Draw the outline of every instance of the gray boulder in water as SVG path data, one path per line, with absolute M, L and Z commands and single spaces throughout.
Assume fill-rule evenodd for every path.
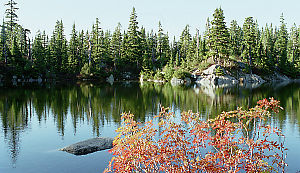
M 99 138 L 94 138 L 79 142 L 66 147 L 58 150 L 63 151 L 76 155 L 84 155 L 98 151 L 109 149 L 113 148 L 113 138 L 107 138 L 97 137 Z

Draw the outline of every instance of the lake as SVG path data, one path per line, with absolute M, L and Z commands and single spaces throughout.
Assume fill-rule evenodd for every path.
M 227 88 L 204 88 L 196 85 L 188 86 L 179 86 L 173 87 L 169 84 L 164 85 L 149 83 L 144 84 L 125 82 L 112 85 L 104 84 L 48 84 L 24 86 L 4 87 L 0 88 L 0 173 L 37 173 L 70 172 L 74 173 L 87 172 L 92 173 L 103 172 L 112 156 L 107 150 L 94 153 L 84 156 L 76 156 L 58 150 L 58 149 L 80 141 L 95 137 L 112 137 L 116 135 L 115 131 L 120 125 L 120 113 L 129 111 L 135 115 L 137 120 L 143 122 L 152 119 L 158 112 L 161 106 L 170 107 L 179 116 L 180 112 L 191 110 L 200 114 L 203 119 L 212 118 L 224 111 L 235 110 L 238 106 L 245 109 L 255 106 L 258 100 L 271 97 L 281 101 L 281 105 L 285 109 L 270 119 L 272 125 L 281 128 L 286 137 L 286 146 L 289 150 L 287 156 L 288 172 L 295 172 L 300 171 L 299 159 L 300 153 L 300 125 L 300 83 L 265 84 L 257 88 L 243 88 L 239 86 Z

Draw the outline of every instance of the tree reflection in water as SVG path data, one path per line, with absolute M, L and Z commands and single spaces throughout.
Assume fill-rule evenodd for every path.
M 64 137 L 65 129 L 65 123 L 68 115 L 72 122 L 74 135 L 76 135 L 77 127 L 81 124 L 85 122 L 89 123 L 93 128 L 93 133 L 100 137 L 101 128 L 108 122 L 119 124 L 121 112 L 132 112 L 139 121 L 144 121 L 154 116 L 159 111 L 159 106 L 170 107 L 174 110 L 184 111 L 191 110 L 195 112 L 200 112 L 203 118 L 212 118 L 224 111 L 234 110 L 238 107 L 242 107 L 245 109 L 254 106 L 259 99 L 273 97 L 281 102 L 281 106 L 286 109 L 272 119 L 282 128 L 287 118 L 291 124 L 298 124 L 300 120 L 300 84 L 296 83 L 281 86 L 267 85 L 254 89 L 248 89 L 237 86 L 229 88 L 206 88 L 195 86 L 190 87 L 182 86 L 173 87 L 169 84 L 160 84 L 146 83 L 142 84 L 136 83 L 118 83 L 111 86 L 104 84 L 99 85 L 87 84 L 51 86 L 37 86 L 29 88 L 24 87 L 16 88 L 0 88 L 0 106 L 1 128 L 4 134 L 4 140 L 8 146 L 13 164 L 15 164 L 21 147 L 20 135 L 29 128 L 32 118 L 37 118 L 39 122 L 55 122 L 59 134 Z

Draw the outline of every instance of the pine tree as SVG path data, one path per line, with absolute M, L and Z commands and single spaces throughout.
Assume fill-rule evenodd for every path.
M 277 35 L 277 40 L 276 38 L 275 46 L 278 62 L 279 63 L 278 65 L 281 70 L 285 70 L 283 69 L 286 68 L 287 62 L 287 48 L 288 38 L 288 34 L 287 30 L 286 25 L 284 22 L 284 20 L 283 13 L 280 18 L 280 21 L 281 25 Z
M 242 51 L 243 49 L 242 55 L 244 59 L 244 61 L 248 63 L 250 67 L 252 69 L 253 61 L 256 57 L 255 56 L 255 51 L 257 38 L 256 31 L 256 25 L 253 19 L 253 17 L 247 17 L 243 25 L 243 46 Z M 251 72 L 253 71 L 250 68 Z
M 263 37 L 262 40 L 263 48 L 265 59 L 263 67 L 264 66 L 268 68 L 268 70 L 274 70 L 276 62 L 275 57 L 276 57 L 275 48 L 275 42 L 276 40 L 273 27 L 272 25 L 270 26 L 266 25 L 265 29 L 262 36 Z
M 230 53 L 232 56 L 239 57 L 241 54 L 242 38 L 243 33 L 241 27 L 238 25 L 236 20 L 233 20 L 229 29 L 230 37 Z
M 78 62 L 78 66 L 79 70 L 83 67 L 84 63 L 87 63 L 88 62 L 88 58 L 87 54 L 88 50 L 86 44 L 87 43 L 84 32 L 83 30 L 79 33 L 78 38 L 78 58 L 79 56 Z
M 296 24 L 294 24 L 292 28 L 291 27 L 289 42 L 288 41 L 289 56 L 291 61 L 294 66 L 297 59 L 298 60 L 299 53 L 298 49 L 299 50 L 298 46 L 300 45 L 298 44 L 299 38 L 299 34 Z
M 3 24 L 1 26 L 1 39 L 0 37 L 1 41 L 1 55 L 0 57 L 3 58 L 4 63 L 6 66 L 8 59 L 8 52 L 7 39 L 7 35 L 6 33 L 7 29 L 5 25 L 4 21 L 3 19 Z M 3 60 L 1 59 L 0 59 L 1 62 Z
M 131 62 L 135 63 L 137 69 L 140 69 L 142 61 L 141 58 L 140 43 L 141 39 L 140 38 L 140 34 L 137 19 L 137 15 L 134 7 L 130 17 L 128 32 L 128 45 L 127 54 L 128 56 L 131 60 Z
M 162 27 L 161 22 L 159 22 L 157 38 L 157 45 L 156 49 L 157 61 L 157 67 L 162 68 L 164 66 L 165 66 L 169 59 L 169 39 L 167 34 L 164 34 Z
M 121 51 L 122 37 L 121 28 L 121 24 L 119 23 L 115 29 L 115 30 L 113 34 L 111 42 L 110 41 L 111 56 L 115 72 L 117 69 L 118 64 L 119 66 L 121 55 Z
M 222 9 L 221 8 L 217 8 L 214 13 L 213 16 L 214 18 L 211 23 L 212 26 L 211 26 L 209 38 L 210 49 L 211 55 L 215 57 L 215 61 L 217 60 L 219 63 L 221 59 L 224 62 L 226 62 L 229 55 L 229 44 L 230 40 L 229 38 L 229 34 L 228 30 L 226 26 L 224 14 Z
M 157 54 L 156 50 L 157 46 L 157 36 L 152 29 L 151 31 L 148 35 L 147 43 L 149 51 L 149 68 L 152 69 L 157 67 L 154 67 L 154 65 L 156 61 L 157 55 L 155 54 Z
M 54 71 L 60 73 L 63 72 L 67 72 L 67 64 L 68 66 L 67 59 L 67 41 L 64 34 L 64 29 L 62 21 L 57 21 L 56 24 L 55 29 L 53 33 L 52 37 L 50 41 L 51 60 L 51 63 L 50 63 L 52 67 L 51 71 L 56 70 Z
M 18 14 L 17 16 L 16 12 L 19 8 L 16 7 L 17 3 L 13 0 L 9 0 L 5 5 L 5 6 L 9 6 L 8 7 L 5 12 L 6 16 L 5 17 L 8 21 L 6 22 L 8 27 L 8 31 L 9 29 L 11 34 L 12 34 L 14 28 L 17 24 L 18 18 Z
M 74 74 L 78 74 L 80 69 L 79 66 L 79 47 L 78 32 L 76 31 L 76 27 L 74 22 L 73 26 L 71 36 L 68 47 L 68 69 L 69 73 Z
M 42 35 L 40 31 L 38 31 L 37 35 L 35 37 L 32 48 L 32 58 L 34 62 L 34 68 L 38 73 L 45 74 L 46 72 L 46 63 L 45 58 L 46 50 L 43 45 L 43 39 Z
M 191 26 L 187 25 L 186 26 L 181 35 L 179 43 L 180 49 L 181 60 L 186 60 L 188 51 L 190 44 L 191 40 L 192 40 L 189 27 Z
M 98 18 L 96 18 L 96 23 L 93 25 L 91 35 L 91 54 L 95 68 L 100 68 L 100 67 L 104 61 L 104 56 L 103 58 L 104 53 L 103 46 L 104 34 L 102 29 L 100 26 L 100 22 Z
M 113 64 L 110 57 L 111 53 L 110 44 L 112 36 L 111 32 L 108 29 L 104 34 L 102 43 L 101 47 L 102 51 L 102 57 L 104 61 L 104 67 L 113 66 Z
M 142 62 L 142 69 L 144 70 L 147 69 L 148 71 L 151 65 L 150 60 L 151 54 L 149 50 L 150 50 L 149 47 L 147 40 L 146 31 L 144 27 L 142 27 L 140 32 L 141 46 Z

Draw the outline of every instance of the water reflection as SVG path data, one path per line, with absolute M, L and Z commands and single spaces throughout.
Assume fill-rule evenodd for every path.
M 111 122 L 115 124 L 120 124 L 120 114 L 125 111 L 134 113 L 138 121 L 143 121 L 154 116 L 158 111 L 160 106 L 171 107 L 175 110 L 191 110 L 195 112 L 200 112 L 204 118 L 211 118 L 224 111 L 232 110 L 238 107 L 248 108 L 254 106 L 259 99 L 273 97 L 281 101 L 281 105 L 286 109 L 272 119 L 282 128 L 286 122 L 292 125 L 298 124 L 300 120 L 300 84 L 293 83 L 281 85 L 269 84 L 254 89 L 248 88 L 244 88 L 237 86 L 229 88 L 204 88 L 196 85 L 191 87 L 181 86 L 173 87 L 169 84 L 162 85 L 160 84 L 146 83 L 142 84 L 136 83 L 119 83 L 112 85 L 100 85 L 84 84 L 61 86 L 39 86 L 32 88 L 4 88 L 0 89 L 0 106 L 1 128 L 3 132 L 5 142 L 9 149 L 12 161 L 12 163 L 16 163 L 21 144 L 20 136 L 30 128 L 30 123 L 33 118 L 38 119 L 39 123 L 45 122 L 46 124 L 54 121 L 58 132 L 61 136 L 65 136 L 65 125 L 67 118 L 72 121 L 74 135 L 76 135 L 78 126 L 85 122 L 89 123 L 93 128 L 93 133 L 99 136 L 102 128 L 106 122 Z

